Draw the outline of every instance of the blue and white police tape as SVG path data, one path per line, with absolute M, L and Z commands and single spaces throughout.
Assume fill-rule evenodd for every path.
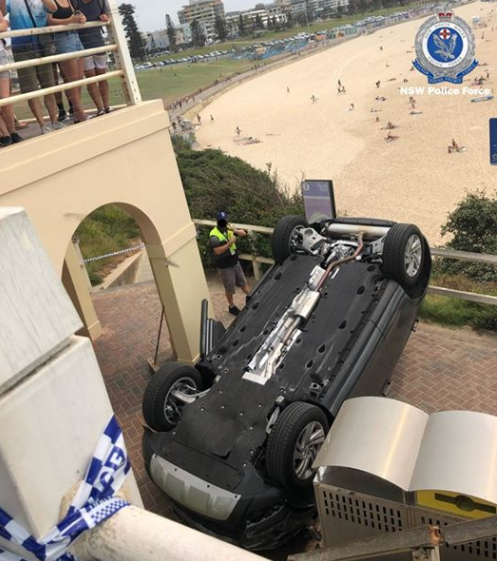
M 0 508 L 0 537 L 32 554 L 41 561 L 75 561 L 74 557 L 68 552 L 68 548 L 81 534 L 103 522 L 128 505 L 126 501 L 113 497 L 122 485 L 130 469 L 130 465 L 121 429 L 115 417 L 113 415 L 99 440 L 84 479 L 80 485 L 64 519 L 42 538 L 37 540 L 20 524 Z M 26 561 L 21 556 L 0 548 L 0 561 Z

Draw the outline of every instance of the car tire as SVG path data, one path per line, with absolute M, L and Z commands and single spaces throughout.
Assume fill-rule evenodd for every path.
M 202 383 L 201 375 L 194 367 L 174 362 L 168 362 L 155 373 L 149 382 L 144 394 L 142 405 L 143 416 L 148 426 L 157 432 L 165 432 L 174 429 L 181 419 L 181 412 L 184 404 L 175 399 L 170 393 L 175 389 L 190 393 L 196 393 L 201 391 Z
M 410 224 L 395 224 L 388 232 L 385 239 L 383 251 L 383 272 L 388 276 L 398 282 L 404 289 L 408 290 L 416 286 L 423 272 L 423 268 L 425 265 L 425 254 L 427 250 L 426 242 L 421 232 L 417 226 Z
M 291 254 L 290 242 L 295 229 L 300 226 L 308 226 L 306 219 L 304 217 L 295 215 L 289 215 L 280 219 L 274 230 L 271 241 L 273 258 L 277 264 L 282 264 L 285 259 Z
M 317 406 L 303 402 L 295 402 L 286 407 L 279 416 L 275 425 L 269 436 L 266 451 L 266 467 L 269 478 L 282 487 L 291 495 L 310 489 L 315 472 L 312 468 L 312 464 L 326 437 L 329 426 L 328 420 L 324 412 Z

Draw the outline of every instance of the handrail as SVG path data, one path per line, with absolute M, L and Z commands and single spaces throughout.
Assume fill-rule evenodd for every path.
M 49 33 L 57 33 L 65 31 L 69 31 L 99 27 L 109 26 L 109 22 L 88 22 L 84 24 L 67 24 L 61 25 L 40 27 L 20 30 L 9 31 L 0 33 L 0 39 L 3 39 L 17 37 L 32 36 Z
M 27 68 L 34 65 L 39 66 L 46 64 L 54 63 L 74 58 L 78 58 L 92 56 L 100 53 L 116 51 L 118 50 L 118 45 L 106 45 L 106 46 L 88 49 L 81 51 L 57 55 L 48 56 L 15 63 L 9 63 L 5 65 L 0 65 L 0 73 L 6 71 L 23 68 Z
M 431 256 L 469 262 L 482 263 L 497 266 L 497 255 L 483 254 L 472 252 L 466 252 L 442 248 L 430 248 Z M 497 306 L 497 296 L 487 295 L 430 285 L 428 288 L 428 292 L 435 295 L 454 298 L 477 303 Z M 255 280 L 262 278 L 262 274 L 259 264 L 274 264 L 274 260 L 269 258 L 256 255 L 246 254 L 242 254 L 238 257 L 245 261 L 251 261 L 253 266 Z M 274 228 L 236 223 L 233 223 L 233 226 L 247 230 L 250 235 L 252 232 L 269 235 L 273 234 Z M 215 226 L 217 222 L 210 220 L 193 219 L 194 224 L 200 226 Z
M 132 62 L 128 51 L 127 44 L 117 5 L 115 0 L 108 0 L 110 18 L 109 22 L 88 22 L 84 24 L 70 24 L 10 31 L 0 33 L 0 39 L 27 36 L 34 36 L 46 33 L 58 33 L 66 31 L 76 31 L 82 29 L 109 27 L 109 34 L 113 39 L 113 43 L 100 48 L 86 49 L 81 51 L 38 58 L 27 61 L 10 63 L 0 67 L 0 72 L 59 62 L 106 52 L 113 52 L 116 65 L 119 70 L 100 75 L 46 88 L 23 94 L 13 96 L 0 100 L 0 107 L 44 96 L 55 93 L 69 90 L 116 77 L 122 78 L 123 90 L 127 105 L 135 105 L 142 101 Z
M 119 70 L 115 71 L 109 72 L 105 74 L 95 76 L 90 78 L 86 78 L 62 84 L 52 87 L 23 94 L 16 95 L 5 99 L 0 99 L 0 107 L 6 105 L 10 105 L 15 102 L 24 101 L 38 97 L 40 97 L 40 91 L 42 96 L 64 91 L 94 83 L 107 80 L 114 77 L 124 77 L 125 75 L 124 70 Z

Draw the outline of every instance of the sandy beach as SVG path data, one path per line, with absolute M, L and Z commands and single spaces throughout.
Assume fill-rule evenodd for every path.
M 418 224 L 433 245 L 441 242 L 440 227 L 468 190 L 485 189 L 490 195 L 497 187 L 497 167 L 489 164 L 488 119 L 497 116 L 496 100 L 471 104 L 474 95 L 427 95 L 427 77 L 410 69 L 415 56 L 414 39 L 423 19 L 395 26 L 352 40 L 253 79 L 218 97 L 201 112 L 203 125 L 196 129 L 197 140 L 202 147 L 220 148 L 228 154 L 240 157 L 261 169 L 266 169 L 269 163 L 289 189 L 298 189 L 302 178 L 333 179 L 339 213 L 357 216 L 379 217 Z M 481 87 L 493 90 L 497 76 L 497 4 L 476 2 L 459 8 L 454 12 L 470 23 L 473 15 L 485 16 L 488 26 L 474 30 L 477 45 L 475 58 L 487 65 L 476 68 L 459 87 L 444 82 L 445 87 L 457 88 L 470 87 L 476 77 L 491 74 Z M 412 115 L 408 94 L 402 95 L 399 89 L 403 86 L 425 86 L 425 95 L 414 94 L 418 114 Z M 382 130 L 389 120 L 398 127 L 390 132 L 400 138 L 392 142 L 384 141 L 388 131 Z M 463 152 L 449 154 L 447 148 L 453 138 L 467 149 Z M 346 95 L 337 95 L 338 79 L 346 88 Z M 256 138 L 258 143 L 246 144 L 243 139 Z M 385 97 L 386 101 L 375 101 L 376 96 Z M 209 123 L 209 114 L 215 116 L 215 122 Z

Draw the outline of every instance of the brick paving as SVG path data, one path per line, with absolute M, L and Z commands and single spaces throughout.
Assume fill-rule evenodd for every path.
M 150 374 L 147 359 L 153 358 L 161 312 L 160 303 L 154 283 L 144 284 L 110 290 L 94 295 L 93 300 L 103 328 L 103 335 L 96 341 L 94 346 L 112 404 L 123 429 L 132 464 L 146 508 L 159 514 L 172 516 L 165 497 L 150 481 L 145 471 L 141 455 L 141 438 L 143 421 L 141 411 L 141 399 Z M 429 413 L 439 410 L 464 409 L 497 415 L 497 336 L 492 334 L 479 334 L 469 330 L 450 330 L 422 323 L 411 337 L 395 370 L 389 396 L 409 403 Z M 209 287 L 216 317 L 226 325 L 232 320 L 227 312 L 223 292 L 215 278 L 210 278 Z M 164 327 L 161 339 L 159 362 L 170 359 L 172 355 L 167 329 Z M 240 307 L 244 298 L 239 294 L 236 301 Z

